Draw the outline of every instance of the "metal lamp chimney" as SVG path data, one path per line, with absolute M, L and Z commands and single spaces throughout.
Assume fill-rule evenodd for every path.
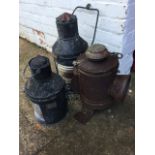
M 58 73 L 62 76 L 66 83 L 66 84 L 70 85 L 71 81 L 73 74 L 73 61 L 77 59 L 78 56 L 82 53 L 84 53 L 88 46 L 87 42 L 80 37 L 78 31 L 77 18 L 75 15 L 67 13 L 63 13 L 63 14 L 56 18 L 56 22 L 58 33 L 58 39 L 54 44 L 52 48 L 52 52 L 54 57 L 56 61 Z

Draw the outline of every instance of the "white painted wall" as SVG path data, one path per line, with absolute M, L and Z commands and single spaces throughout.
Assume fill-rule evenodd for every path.
M 108 50 L 111 52 L 120 52 L 124 54 L 123 58 L 120 62 L 120 68 L 121 74 L 129 74 L 132 63 L 132 52 L 134 49 L 134 0 L 20 0 L 20 15 L 19 19 L 20 23 L 20 36 L 27 39 L 32 42 L 46 49 L 51 52 L 52 46 L 57 38 L 57 31 L 55 22 L 55 18 L 64 12 L 72 13 L 74 8 L 79 5 L 84 6 L 88 3 L 91 3 L 92 7 L 99 9 L 100 13 L 95 42 L 96 43 L 101 43 L 107 46 Z M 96 16 L 96 12 L 92 12 L 79 9 L 76 13 L 78 20 L 78 24 L 80 36 L 81 36 L 90 44 L 93 35 Z

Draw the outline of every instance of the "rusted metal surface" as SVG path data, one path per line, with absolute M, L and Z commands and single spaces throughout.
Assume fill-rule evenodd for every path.
M 93 48 L 90 49 L 90 48 L 87 50 L 85 54 L 86 54 L 86 57 L 90 59 L 95 61 L 99 61 L 103 59 L 104 59 L 109 56 L 110 53 L 108 52 L 105 46 L 99 44 L 95 44 L 93 47 Z
M 88 111 L 91 110 L 97 110 L 104 109 L 116 102 L 113 101 L 118 101 L 118 99 L 123 99 L 125 95 L 128 88 L 129 82 L 130 81 L 128 78 L 120 76 L 117 75 L 119 62 L 118 59 L 122 57 L 122 54 L 121 56 L 117 53 L 107 53 L 105 58 L 103 59 L 102 55 L 98 61 L 94 61 L 94 57 L 92 57 L 93 60 L 90 59 L 89 55 L 83 54 L 79 57 L 75 63 L 74 72 L 74 81 L 72 83 L 75 91 L 80 93 L 81 100 L 84 107 L 88 109 Z M 93 45 L 85 52 L 88 53 L 92 52 L 95 57 L 95 53 L 97 53 L 101 51 L 104 53 L 104 46 L 101 47 L 101 45 Z M 74 117 L 81 122 L 86 122 L 86 120 L 90 120 L 87 118 L 92 117 L 90 113 L 86 113 L 80 112 Z M 96 47 L 100 46 L 99 48 Z
M 79 71 L 88 73 L 93 74 L 101 74 L 105 73 L 105 74 L 114 69 L 115 70 L 117 70 L 118 64 L 118 59 L 116 55 L 110 56 L 106 59 L 102 61 L 93 61 L 87 58 L 85 54 L 83 54 L 78 60 L 79 63 L 78 66 Z
M 72 17 L 72 15 L 66 12 L 67 13 L 65 13 L 58 17 L 61 21 L 66 22 L 66 21 L 70 21 L 70 20 Z
M 113 97 L 115 101 L 123 101 L 125 97 L 126 96 L 130 81 L 131 77 L 131 75 L 117 75 L 112 85 L 111 84 L 111 88 L 109 90 L 109 94 Z
M 65 12 L 66 13 L 64 13 L 56 18 L 57 29 L 58 31 L 59 36 L 61 39 L 73 37 L 73 36 L 78 35 L 78 29 L 77 20 L 76 16 L 70 14 Z
M 80 70 L 79 71 L 79 79 L 80 89 L 81 99 L 84 104 L 86 104 L 90 107 L 94 109 L 101 109 L 102 107 L 104 108 L 106 104 L 110 104 L 111 100 L 112 102 L 111 98 L 108 93 L 108 90 L 110 86 L 115 78 L 117 72 L 117 68 L 115 68 L 115 69 L 107 73 L 103 73 L 98 75 L 90 74 L 84 72 Z
M 90 120 L 94 113 L 94 111 L 93 110 L 88 108 L 89 107 L 84 106 L 86 107 L 83 106 L 82 111 L 75 114 L 74 117 L 74 118 L 83 124 L 84 124 Z

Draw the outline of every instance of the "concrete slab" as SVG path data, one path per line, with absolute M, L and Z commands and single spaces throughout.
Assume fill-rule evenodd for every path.
M 73 116 L 76 112 L 80 110 L 81 106 L 79 96 L 70 96 L 69 105 L 69 111 L 67 115 L 63 120 L 56 124 L 49 126 L 42 126 L 37 123 L 33 115 L 33 110 L 30 102 L 25 96 L 23 91 L 24 81 L 22 78 L 22 72 L 29 59 L 39 54 L 48 56 L 51 62 L 52 70 L 55 71 L 52 55 L 45 50 L 38 47 L 22 39 L 20 39 L 20 98 L 20 155 L 84 155 L 134 155 L 134 150 L 135 142 L 134 144 L 135 114 L 135 109 L 134 84 L 134 75 L 132 75 L 132 80 L 130 85 L 130 89 L 124 103 L 119 104 L 115 105 L 109 109 L 102 111 L 96 112 L 93 118 L 85 125 L 83 125 L 74 120 Z M 26 76 L 30 76 L 29 70 L 26 74 Z

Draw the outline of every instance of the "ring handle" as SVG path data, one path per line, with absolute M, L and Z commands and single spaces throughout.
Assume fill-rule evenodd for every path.
M 118 59 L 122 59 L 123 58 L 123 54 L 121 53 L 117 53 L 116 52 Z
M 122 59 L 123 58 L 123 54 L 118 52 L 113 52 L 111 53 L 110 54 L 110 55 L 117 56 L 118 59 Z
M 28 63 L 24 68 L 22 73 L 22 77 L 24 81 L 28 80 L 29 78 L 28 76 L 27 78 L 25 74 L 29 65 Z M 33 77 L 40 73 L 40 69 L 37 69 L 36 73 L 31 76 Z
M 27 72 L 28 65 L 28 63 L 24 68 L 22 73 L 22 77 L 24 81 L 25 81 L 29 78 L 25 76 L 26 70 Z

